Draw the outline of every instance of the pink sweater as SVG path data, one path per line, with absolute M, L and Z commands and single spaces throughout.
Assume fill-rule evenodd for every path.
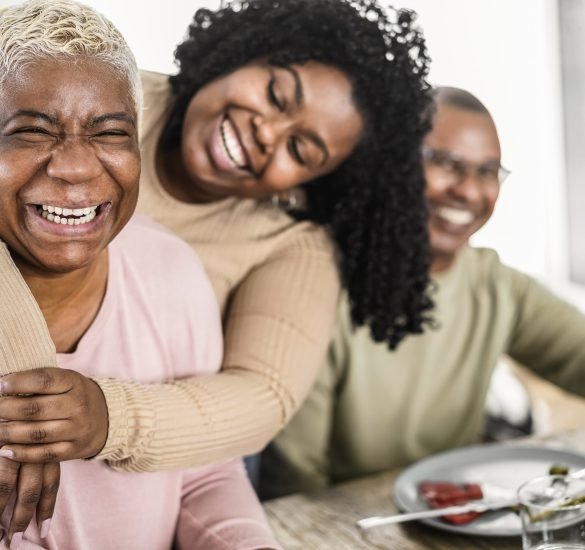
M 269 548 L 277 548 L 261 508 L 249 483 L 241 461 L 233 461 L 203 468 L 145 473 L 122 473 L 111 469 L 105 462 L 76 460 L 62 464 L 61 487 L 49 537 L 43 542 L 35 525 L 28 528 L 22 548 L 125 550 L 169 550 L 174 541 L 179 549 L 223 550 Z M 198 374 L 202 376 L 217 372 L 221 366 L 222 344 L 220 316 L 214 293 L 201 265 L 190 247 L 146 218 L 134 218 L 109 247 L 109 275 L 107 291 L 99 313 L 73 353 L 57 355 L 59 365 L 93 377 L 117 377 L 143 382 L 159 382 Z

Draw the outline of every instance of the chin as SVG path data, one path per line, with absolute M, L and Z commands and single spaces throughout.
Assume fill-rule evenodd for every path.
M 467 245 L 468 241 L 467 239 L 441 238 L 431 238 L 431 249 L 433 255 L 444 257 L 447 256 L 454 256 Z
M 34 262 L 37 267 L 48 275 L 51 274 L 62 274 L 71 273 L 89 266 L 98 259 L 101 251 L 96 252 L 92 252 L 76 250 L 65 250 L 61 249 L 59 254 L 53 255 L 40 254 L 34 256 Z

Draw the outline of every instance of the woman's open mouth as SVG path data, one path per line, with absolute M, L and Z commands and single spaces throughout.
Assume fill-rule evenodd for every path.
M 220 127 L 221 144 L 225 153 L 236 167 L 240 169 L 247 169 L 248 165 L 245 151 L 242 146 L 237 132 L 230 119 L 226 116 L 223 120 Z
M 216 124 L 208 150 L 213 165 L 222 172 L 229 174 L 249 176 L 252 172 L 247 152 L 243 145 L 237 128 L 227 114 L 224 114 Z
M 46 220 L 59 225 L 83 225 L 89 223 L 100 213 L 103 206 L 102 204 L 94 205 L 81 208 L 66 208 L 57 206 L 42 204 L 44 205 L 36 205 L 37 213 Z

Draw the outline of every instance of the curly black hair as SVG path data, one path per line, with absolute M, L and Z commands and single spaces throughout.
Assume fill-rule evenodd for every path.
M 365 122 L 365 132 L 355 151 L 333 172 L 303 185 L 307 195 L 306 211 L 296 213 L 296 217 L 311 220 L 329 228 L 341 253 L 342 278 L 350 299 L 352 320 L 355 325 L 368 325 L 374 341 L 385 341 L 392 349 L 409 333 L 420 333 L 430 322 L 429 271 L 430 261 L 423 173 L 420 150 L 423 137 L 430 128 L 431 89 L 426 80 L 429 60 L 421 33 L 415 24 L 415 14 L 411 11 L 384 7 L 376 0 L 250 0 L 225 2 L 218 10 L 201 9 L 196 12 L 185 41 L 177 47 L 175 54 L 180 73 L 170 78 L 176 101 L 165 131 L 166 146 L 177 145 L 180 140 L 183 119 L 192 96 L 202 87 L 216 78 L 260 58 L 267 58 L 271 64 L 283 66 L 312 60 L 336 67 L 346 74 L 352 83 L 353 99 Z

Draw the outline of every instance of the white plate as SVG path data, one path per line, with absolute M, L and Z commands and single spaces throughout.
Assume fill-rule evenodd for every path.
M 551 465 L 558 464 L 567 465 L 572 472 L 585 467 L 585 455 L 571 451 L 538 445 L 497 444 L 471 446 L 445 452 L 420 460 L 404 470 L 396 480 L 393 492 L 393 500 L 402 512 L 411 512 L 429 509 L 418 493 L 419 483 L 425 480 L 476 483 L 487 483 L 514 490 L 527 480 L 547 474 Z M 519 536 L 521 532 L 521 523 L 519 517 L 513 511 L 496 511 L 485 513 L 472 522 L 464 525 L 455 525 L 436 519 L 421 520 L 425 523 L 437 528 L 462 534 L 486 536 Z

